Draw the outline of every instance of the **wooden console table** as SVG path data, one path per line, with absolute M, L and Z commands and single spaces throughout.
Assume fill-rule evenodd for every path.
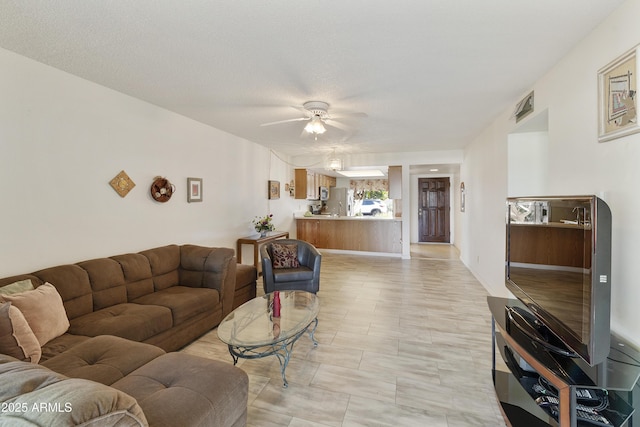
M 254 264 L 258 272 L 262 271 L 259 267 L 259 247 L 261 244 L 282 238 L 289 239 L 289 232 L 275 232 L 271 233 L 265 237 L 260 237 L 258 234 L 237 239 L 237 262 L 242 264 L 242 244 L 249 244 L 253 245 Z

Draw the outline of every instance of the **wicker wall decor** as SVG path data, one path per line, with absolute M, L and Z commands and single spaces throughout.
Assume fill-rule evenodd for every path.
M 123 199 L 134 186 L 135 188 L 135 184 L 126 173 L 123 169 L 122 171 L 115 176 L 110 182 L 110 185 Z
M 175 192 L 175 186 L 169 182 L 166 178 L 158 176 L 155 177 L 150 189 L 150 193 L 153 199 L 159 202 L 164 203 L 168 201 Z

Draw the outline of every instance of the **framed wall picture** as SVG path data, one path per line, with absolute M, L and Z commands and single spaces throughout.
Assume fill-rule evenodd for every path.
M 600 142 L 604 142 L 631 134 L 639 132 L 637 113 L 637 97 L 638 45 L 599 70 L 598 75 L 599 97 L 599 119 L 598 138 Z
M 278 181 L 269 180 L 268 183 L 268 198 L 271 199 L 279 199 L 280 197 L 280 182 Z
M 203 198 L 203 180 L 200 178 L 187 178 L 187 184 L 188 188 L 187 193 L 187 200 L 189 203 L 194 202 L 202 202 Z

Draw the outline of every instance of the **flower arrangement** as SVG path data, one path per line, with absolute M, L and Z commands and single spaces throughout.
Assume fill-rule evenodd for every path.
M 271 231 L 272 231 L 276 228 L 272 222 L 273 214 L 270 214 L 263 217 L 255 217 L 252 222 L 256 231 L 262 234 Z

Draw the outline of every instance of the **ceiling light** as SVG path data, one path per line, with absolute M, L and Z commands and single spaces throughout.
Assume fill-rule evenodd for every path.
M 440 170 L 436 168 L 433 168 L 428 170 L 431 172 L 437 172 Z
M 341 171 L 343 167 L 342 159 L 336 156 L 335 148 L 334 148 L 332 153 L 328 160 L 326 167 L 326 169 L 336 171 Z
M 323 134 L 326 130 L 324 126 L 320 117 L 316 115 L 311 119 L 311 121 L 305 126 L 304 130 L 309 133 L 312 134 L 318 135 L 319 134 Z
M 375 177 L 382 177 L 386 175 L 380 170 L 353 170 L 349 171 L 348 170 L 337 172 L 341 175 L 351 178 Z
M 329 159 L 329 163 L 328 165 L 329 169 L 334 171 L 338 171 L 342 170 L 342 160 L 338 158 L 331 158 L 333 159 Z

